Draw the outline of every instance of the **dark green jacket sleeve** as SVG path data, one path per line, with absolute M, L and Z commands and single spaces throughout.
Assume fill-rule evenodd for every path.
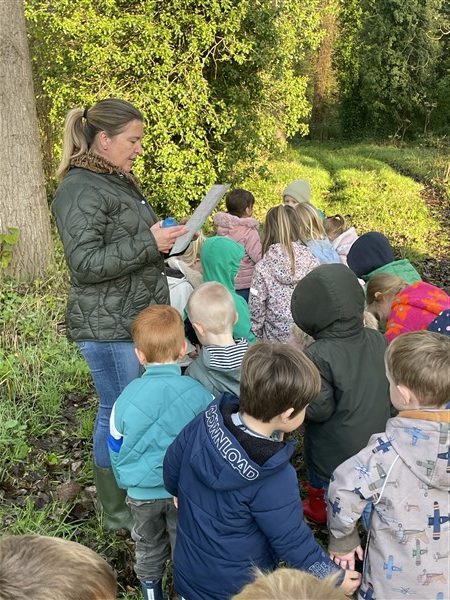
M 160 260 L 160 255 L 154 238 L 150 230 L 141 231 L 137 236 L 127 232 L 124 225 L 122 238 L 105 241 L 105 234 L 111 214 L 115 208 L 109 198 L 103 196 L 102 192 L 90 187 L 83 187 L 77 191 L 73 198 L 71 211 L 70 225 L 63 230 L 63 240 L 67 262 L 73 274 L 80 283 L 97 283 L 120 277 L 140 268 L 147 263 Z

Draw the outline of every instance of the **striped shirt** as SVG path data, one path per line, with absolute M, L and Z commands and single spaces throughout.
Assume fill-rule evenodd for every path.
M 240 368 L 244 355 L 248 348 L 248 340 L 241 338 L 236 341 L 236 344 L 227 346 L 204 346 L 207 348 L 209 356 L 209 367 L 214 369 L 231 370 Z

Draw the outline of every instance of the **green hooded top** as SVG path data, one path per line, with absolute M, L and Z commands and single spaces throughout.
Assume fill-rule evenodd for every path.
M 323 482 L 328 482 L 333 471 L 337 466 L 361 450 L 366 444 L 373 433 L 384 431 L 386 422 L 390 415 L 390 403 L 384 365 L 384 354 L 387 344 L 381 333 L 372 329 L 365 328 L 363 323 L 364 293 L 354 273 L 344 264 L 326 264 L 318 267 L 300 280 L 292 296 L 291 307 L 294 321 L 304 331 L 314 338 L 315 342 L 306 349 L 306 353 L 318 368 L 321 375 L 322 385 L 320 396 L 307 407 L 305 426 L 305 456 L 307 465 Z
M 245 253 L 244 247 L 233 240 L 223 236 L 216 236 L 206 239 L 202 246 L 200 254 L 200 258 L 203 271 L 203 282 L 213 281 L 218 282 L 225 286 L 232 295 L 238 315 L 238 319 L 233 329 L 233 338 L 245 338 L 250 342 L 255 341 L 255 337 L 251 329 L 250 315 L 248 305 L 244 298 L 237 294 L 234 287 L 234 281 L 240 266 L 240 263 Z
M 385 273 L 394 275 L 400 277 L 405 280 L 408 285 L 422 280 L 419 274 L 409 260 L 405 259 L 401 259 L 386 264 L 372 271 L 363 277 L 364 281 L 368 282 L 373 277 L 376 275 Z

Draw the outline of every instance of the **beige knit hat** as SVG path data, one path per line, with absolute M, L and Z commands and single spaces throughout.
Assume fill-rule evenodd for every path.
M 304 180 L 295 180 L 288 185 L 284 190 L 282 194 L 283 198 L 287 196 L 291 197 L 293 200 L 299 203 L 310 202 L 311 192 L 311 187 L 308 181 Z

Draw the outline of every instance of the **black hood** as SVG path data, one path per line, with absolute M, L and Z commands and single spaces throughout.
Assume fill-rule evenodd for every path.
M 376 232 L 369 232 L 360 236 L 352 245 L 347 256 L 347 263 L 351 270 L 359 277 L 363 277 L 375 270 L 395 260 L 393 251 L 388 239 L 382 233 Z
M 364 328 L 363 317 L 365 302 L 363 289 L 354 273 L 346 266 L 342 264 L 325 264 L 316 268 L 303 278 L 297 285 L 292 296 L 291 305 L 292 316 L 297 326 L 316 339 L 327 337 L 346 337 L 356 334 Z

